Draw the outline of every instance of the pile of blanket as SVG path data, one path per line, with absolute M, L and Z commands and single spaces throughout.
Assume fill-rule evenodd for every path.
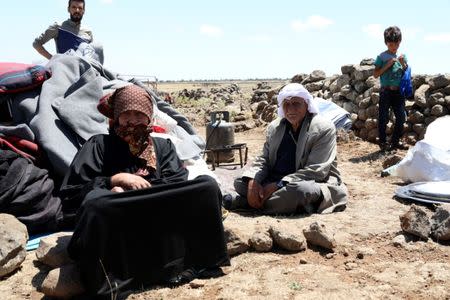
M 196 174 L 208 173 L 206 165 L 201 158 L 201 153 L 205 146 L 202 138 L 197 135 L 194 129 L 187 119 L 140 82 L 135 80 L 125 81 L 106 69 L 98 62 L 77 56 L 65 55 L 55 55 L 46 66 L 53 74 L 40 87 L 10 95 L 8 101 L 11 112 L 12 122 L 5 123 L 0 121 L 0 137 L 7 141 L 12 137 L 36 144 L 46 159 L 41 160 L 41 165 L 33 165 L 33 154 L 30 158 L 16 150 L 15 163 L 10 163 L 13 159 L 9 151 L 0 152 L 3 170 L 0 179 L 0 188 L 16 184 L 16 190 L 2 195 L 0 199 L 0 212 L 9 212 L 19 217 L 34 231 L 34 224 L 49 224 L 48 219 L 59 220 L 60 206 L 59 198 L 55 196 L 54 183 L 46 182 L 44 178 L 52 179 L 58 186 L 75 155 L 87 139 L 94 135 L 108 132 L 108 121 L 97 109 L 99 99 L 118 88 L 131 84 L 135 84 L 145 88 L 154 100 L 160 126 L 165 126 L 167 136 L 175 141 L 178 155 L 191 166 L 196 166 L 201 169 L 191 173 Z M 18 201 L 18 195 L 23 192 L 40 187 L 40 193 L 45 195 L 28 194 L 32 199 Z M 11 183 L 10 179 L 14 174 L 21 174 L 23 181 Z M 15 151 L 7 143 L 3 143 L 1 148 Z M 12 206 L 26 206 L 28 210 L 16 210 Z M 47 229 L 51 230 L 54 224 L 50 224 Z M 17 170 L 11 167 L 17 164 Z M 42 226 L 37 227 L 42 231 Z M 31 169 L 30 163 L 35 169 Z

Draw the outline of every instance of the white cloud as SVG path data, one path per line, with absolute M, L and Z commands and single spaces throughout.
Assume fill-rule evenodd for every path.
M 101 0 L 102 3 L 106 4 L 110 4 L 114 1 L 112 0 Z
M 429 34 L 424 37 L 425 42 L 426 41 L 433 42 L 442 42 L 447 43 L 445 42 L 450 42 L 450 33 L 437 33 L 435 34 Z
M 215 26 L 204 24 L 202 26 L 201 24 L 200 30 L 201 34 L 203 34 L 212 37 L 219 37 L 223 35 L 223 32 L 221 28 Z
M 383 34 L 384 30 L 381 24 L 369 24 L 362 27 L 362 31 L 368 35 L 370 37 L 379 39 L 383 39 Z
M 291 28 L 295 31 L 299 31 L 297 32 L 304 31 L 318 29 L 323 29 L 333 24 L 334 22 L 330 19 L 328 19 L 322 16 L 316 15 L 312 15 L 307 18 L 305 22 L 304 22 L 300 20 L 295 20 L 291 22 Z

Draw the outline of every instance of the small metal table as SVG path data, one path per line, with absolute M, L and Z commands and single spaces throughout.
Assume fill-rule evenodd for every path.
M 223 147 L 219 147 L 208 149 L 204 152 L 208 153 L 212 153 L 211 158 L 212 156 L 212 170 L 215 170 L 216 166 L 218 167 L 220 163 L 220 154 L 221 152 L 238 150 L 239 152 L 239 163 L 226 163 L 226 165 L 240 165 L 241 169 L 247 162 L 248 152 L 248 148 L 246 144 L 247 143 L 240 143 L 238 144 L 228 145 Z M 244 158 L 243 155 L 243 149 L 244 151 Z

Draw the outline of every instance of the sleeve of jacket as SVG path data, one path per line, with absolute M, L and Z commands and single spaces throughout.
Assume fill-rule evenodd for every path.
M 45 32 L 35 39 L 33 43 L 33 46 L 35 49 L 42 48 L 45 43 L 52 39 L 56 39 L 58 35 L 58 30 L 59 26 L 58 23 L 54 23 L 47 28 Z
M 275 127 L 272 123 L 267 127 L 266 139 L 262 150 L 262 154 L 256 158 L 252 165 L 248 170 L 243 173 L 242 177 L 250 178 L 254 178 L 257 182 L 262 183 L 263 180 L 268 177 L 270 168 L 269 159 L 269 145 L 271 141 L 271 138 L 275 131 Z
M 101 136 L 94 136 L 86 142 L 76 155 L 69 168 L 69 169 L 64 178 L 60 190 L 60 194 L 63 210 L 66 213 L 75 213 L 78 208 L 79 208 L 85 197 L 89 192 L 96 188 L 111 189 L 111 181 L 110 176 L 105 176 L 103 171 L 104 161 L 104 147 L 105 145 Z
M 327 182 L 330 170 L 330 169 L 336 157 L 337 150 L 336 139 L 336 130 L 331 121 L 328 125 L 322 126 L 320 128 L 317 132 L 313 132 L 310 137 L 305 148 L 305 155 L 307 155 L 306 161 L 303 166 L 294 173 L 283 177 L 282 181 L 292 182 L 306 180 L 313 180 L 317 182 Z
M 152 184 L 163 184 L 179 182 L 186 181 L 188 177 L 188 171 L 183 165 L 176 152 L 175 146 L 173 144 L 169 139 L 157 138 L 153 138 L 155 148 L 158 161 L 160 167 L 161 177 L 155 180 L 152 180 Z

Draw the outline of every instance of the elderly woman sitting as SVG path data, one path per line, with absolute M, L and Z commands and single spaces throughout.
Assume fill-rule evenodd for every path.
M 222 275 L 220 266 L 229 264 L 221 216 L 221 193 L 215 180 L 208 176 L 200 176 L 193 180 L 187 181 L 188 171 L 183 167 L 170 140 L 151 137 L 153 108 L 152 99 L 144 89 L 131 85 L 115 91 L 111 96 L 104 99 L 106 104 L 101 111 L 113 120 L 109 135 L 96 135 L 86 142 L 74 159 L 61 187 L 63 210 L 66 220 L 75 217 L 76 226 L 68 249 L 70 255 L 78 264 L 83 282 L 89 293 L 109 295 L 111 291 L 124 291 L 156 283 L 181 284 L 198 277 Z
M 332 122 L 321 117 L 311 95 L 301 84 L 292 83 L 285 86 L 278 95 L 278 110 L 279 118 L 275 120 L 268 126 L 266 139 L 262 155 L 255 160 L 252 167 L 234 182 L 234 187 L 239 195 L 234 197 L 229 194 L 224 197 L 224 207 L 231 209 L 250 207 L 258 209 L 263 213 L 268 214 L 313 213 L 313 212 L 328 213 L 344 207 L 347 202 L 347 189 L 341 180 L 336 161 L 336 130 Z

